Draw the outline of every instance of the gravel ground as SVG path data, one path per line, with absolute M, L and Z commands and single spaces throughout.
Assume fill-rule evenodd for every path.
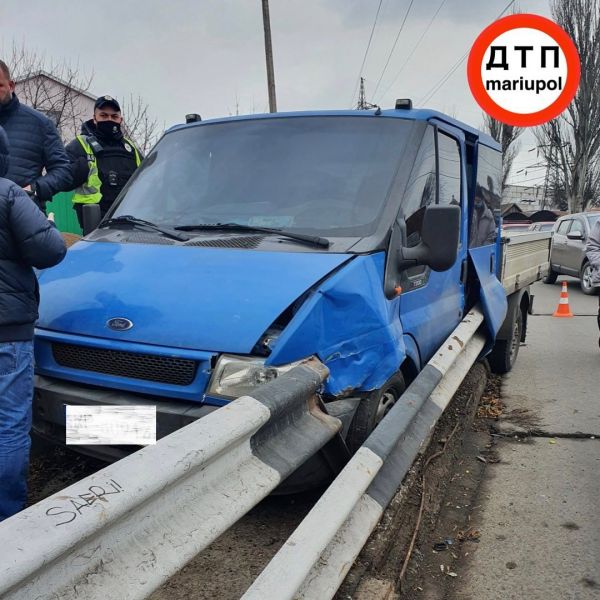
M 106 466 L 105 462 L 81 455 L 65 447 L 52 446 L 34 437 L 33 439 L 28 482 L 29 488 L 28 505 L 33 504 L 77 482 Z

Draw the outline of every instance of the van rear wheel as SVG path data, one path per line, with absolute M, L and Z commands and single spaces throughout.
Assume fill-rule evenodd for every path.
M 497 339 L 491 352 L 487 358 L 492 372 L 499 374 L 503 374 L 509 372 L 515 364 L 517 358 L 522 337 L 523 327 L 523 314 L 521 308 L 517 306 L 511 331 L 511 337 L 505 340 Z
M 406 388 L 404 377 L 401 372 L 397 372 L 380 388 L 371 392 L 364 398 L 360 402 L 350 426 L 346 440 L 349 449 L 354 452 L 359 448 L 375 428 L 398 400 Z

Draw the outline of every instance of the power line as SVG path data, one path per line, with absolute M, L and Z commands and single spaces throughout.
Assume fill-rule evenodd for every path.
M 470 50 L 468 50 L 453 66 L 447 74 L 429 91 L 427 95 L 418 102 L 419 106 L 421 106 L 425 104 L 435 95 L 454 73 L 462 63 L 468 55 Z
M 400 36 L 413 4 L 415 0 L 411 0 L 402 22 L 400 28 L 396 37 L 393 45 L 390 51 L 386 62 L 376 86 L 373 94 L 373 98 L 375 95 L 386 71 L 394 51 Z
M 391 83 L 387 88 L 381 95 L 381 99 L 383 99 L 393 86 L 396 82 L 398 78 L 410 60 L 427 33 L 437 16 L 443 6 L 446 2 L 446 0 L 442 0 L 436 11 L 418 40 L 407 58 L 400 68 L 400 69 Z
M 366 61 L 367 57 L 373 37 L 376 25 L 380 12 L 383 0 L 380 0 L 370 34 L 368 42 L 359 71 L 357 79 L 350 103 L 352 105 L 357 91 Z
M 536 181 L 543 182 L 544 180 L 544 176 L 542 175 L 538 175 L 538 176 L 527 179 L 522 180 L 518 179 L 513 179 L 513 181 L 512 185 L 518 185 L 531 181 Z
M 451 69 L 419 102 L 420 105 L 422 105 L 429 101 L 439 90 L 448 80 L 451 76 L 458 68 L 468 55 L 470 51 L 470 48 L 455 64 Z M 503 10 L 496 18 L 496 20 L 503 16 L 506 11 L 514 4 L 516 0 L 511 0 Z

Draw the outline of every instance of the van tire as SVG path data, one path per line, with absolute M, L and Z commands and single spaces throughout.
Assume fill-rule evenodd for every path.
M 371 392 L 365 397 L 361 399 L 353 419 L 350 425 L 346 440 L 346 444 L 353 454 L 362 444 L 400 397 L 406 388 L 404 377 L 401 372 L 397 372 L 380 388 Z
M 492 372 L 499 374 L 503 374 L 509 372 L 516 362 L 523 333 L 523 315 L 520 306 L 516 308 L 513 324 L 511 330 L 511 336 L 509 340 L 497 339 L 491 352 L 487 358 Z
M 557 281 L 558 273 L 554 271 L 553 270 L 551 266 L 550 266 L 549 270 L 546 276 L 542 279 L 543 283 L 548 284 L 553 284 Z

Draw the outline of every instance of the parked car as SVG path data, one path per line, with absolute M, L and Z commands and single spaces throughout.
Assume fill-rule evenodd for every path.
M 559 274 L 571 275 L 580 279 L 580 286 L 585 295 L 594 295 L 598 290 L 591 285 L 591 266 L 587 259 L 585 249 L 587 239 L 595 222 L 600 219 L 600 213 L 591 212 L 567 215 L 557 220 L 555 224 L 550 257 L 550 270 L 544 279 L 545 283 L 554 284 Z
M 526 222 L 522 223 L 504 223 L 502 226 L 502 230 L 505 232 L 509 231 L 512 232 L 525 232 L 529 230 L 530 224 L 531 223 Z
M 544 232 L 553 231 L 555 223 L 554 221 L 545 221 L 541 222 L 532 223 L 527 230 L 532 231 L 540 231 Z

